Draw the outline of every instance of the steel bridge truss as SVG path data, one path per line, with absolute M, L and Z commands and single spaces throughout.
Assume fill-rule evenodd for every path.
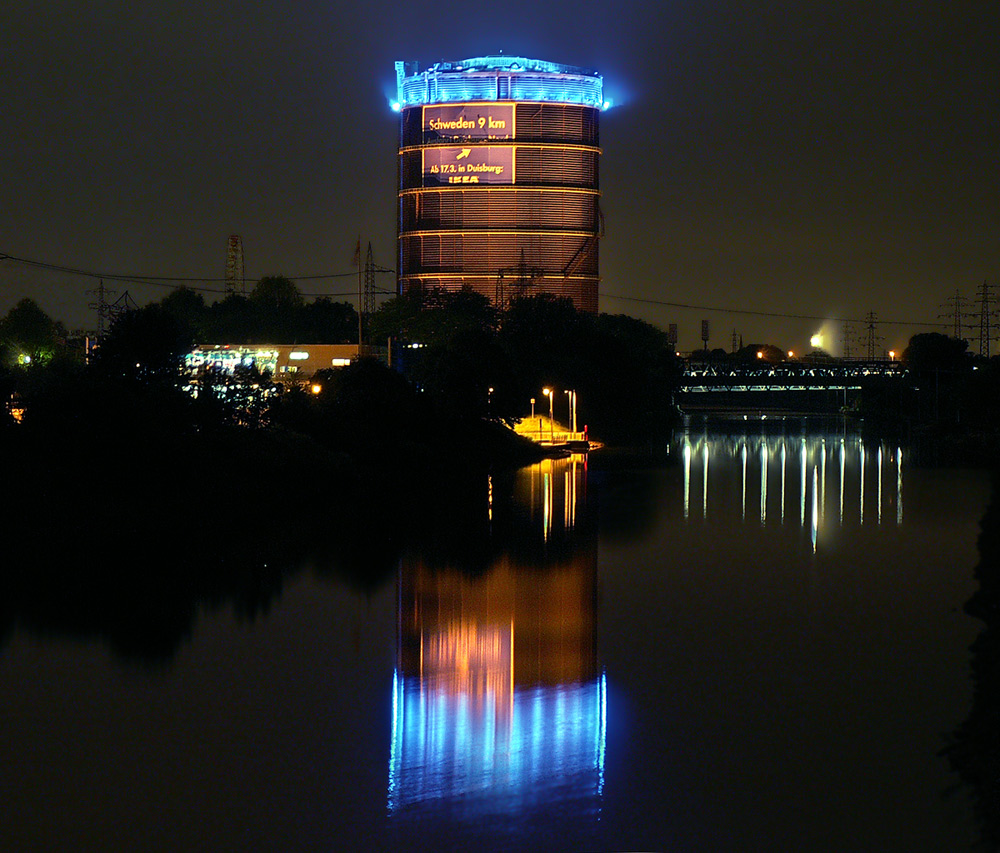
M 878 379 L 899 379 L 906 373 L 905 368 L 898 362 L 862 362 L 831 365 L 775 364 L 745 367 L 728 365 L 687 364 L 679 389 L 680 393 L 805 391 L 827 391 L 860 390 L 865 383 Z

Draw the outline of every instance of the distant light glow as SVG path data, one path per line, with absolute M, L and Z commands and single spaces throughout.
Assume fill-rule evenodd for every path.
M 294 351 L 289 353 L 289 360 L 307 360 L 309 356 L 308 352 L 300 351 Z
M 822 348 L 823 344 L 823 337 L 822 333 L 816 333 L 811 336 L 810 341 L 810 345 L 814 348 Z

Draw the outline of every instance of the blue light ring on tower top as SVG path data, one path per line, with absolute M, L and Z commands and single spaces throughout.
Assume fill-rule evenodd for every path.
M 604 109 L 603 78 L 595 72 L 575 67 L 516 57 L 481 57 L 457 62 L 440 62 L 421 72 L 406 76 L 403 63 L 396 63 L 398 102 L 402 108 L 431 104 L 478 100 L 497 101 L 502 100 L 551 102 L 587 106 L 597 109 Z

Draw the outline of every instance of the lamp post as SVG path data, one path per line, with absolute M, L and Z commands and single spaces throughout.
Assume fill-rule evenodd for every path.
M 576 394 L 575 390 L 566 390 L 564 393 L 568 394 L 569 411 L 571 430 L 575 439 L 575 433 L 577 432 L 576 417 Z
M 554 396 L 551 388 L 546 387 L 541 390 L 543 390 L 543 394 L 549 398 L 550 406 L 550 441 L 554 444 Z

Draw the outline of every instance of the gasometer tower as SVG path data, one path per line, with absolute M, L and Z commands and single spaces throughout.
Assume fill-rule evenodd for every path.
M 598 311 L 599 259 L 598 244 L 603 232 L 599 185 L 599 114 L 605 107 L 602 77 L 594 71 L 537 60 L 500 55 L 437 63 L 422 71 L 413 63 L 396 62 L 398 99 L 392 107 L 400 112 L 398 210 L 398 293 L 437 288 L 455 292 L 467 286 L 501 304 L 519 294 L 544 293 L 570 298 L 579 311 Z

